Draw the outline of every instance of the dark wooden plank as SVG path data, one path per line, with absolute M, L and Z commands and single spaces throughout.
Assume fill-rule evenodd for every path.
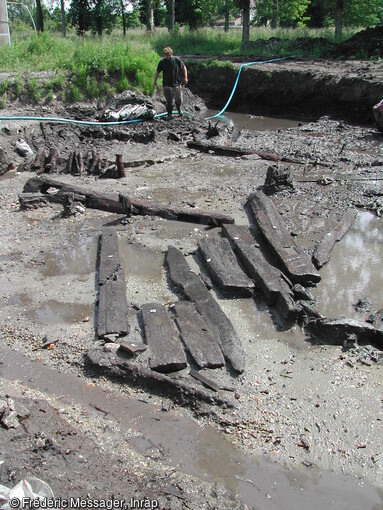
M 215 368 L 224 366 L 224 358 L 217 340 L 210 327 L 206 321 L 197 311 L 194 304 L 184 301 L 178 301 L 172 308 L 176 315 L 176 322 L 180 332 L 183 341 L 190 354 L 199 368 Z
M 102 337 L 108 334 L 117 334 L 120 336 L 128 333 L 129 329 L 127 315 L 126 283 L 124 273 L 119 261 L 118 242 L 117 234 L 115 228 L 104 228 L 102 232 L 100 254 L 99 277 L 99 283 L 100 287 L 99 292 L 98 329 L 98 336 Z
M 211 238 L 205 238 L 199 241 L 199 249 L 206 266 L 211 274 L 212 278 L 215 282 L 222 290 L 240 292 L 250 294 L 254 287 L 254 283 L 244 272 L 239 265 L 230 243 L 228 239 L 216 236 Z
M 330 232 L 326 233 L 315 249 L 312 258 L 317 268 L 319 269 L 329 261 L 331 252 L 336 242 L 340 241 L 347 232 L 351 226 L 354 221 L 357 214 L 355 210 L 350 208 L 346 211 L 337 225 Z
M 227 225 L 222 228 L 222 232 L 231 242 L 248 275 L 253 279 L 256 285 L 256 289 L 260 290 L 269 305 L 276 307 L 283 317 L 289 320 L 296 318 L 300 310 L 294 300 L 294 295 L 288 280 L 279 269 L 271 265 L 265 258 L 250 231 L 248 227 L 244 226 Z
M 197 380 L 201 382 L 207 387 L 217 392 L 221 389 L 220 386 L 213 381 L 202 374 L 195 370 L 191 369 L 189 373 L 190 376 Z
M 182 252 L 173 246 L 169 246 L 167 252 L 166 259 L 169 269 L 169 274 L 172 281 L 181 288 L 188 299 L 194 302 L 197 310 L 204 318 L 208 323 L 217 337 L 222 351 L 225 358 L 231 365 L 234 370 L 241 373 L 245 368 L 245 354 L 239 338 L 231 322 L 220 307 L 218 303 L 210 293 L 202 281 L 190 268 Z
M 128 334 L 129 330 L 127 315 L 126 284 L 124 274 L 120 267 L 115 274 L 115 279 L 108 281 L 100 287 L 99 292 L 98 326 L 97 331 L 99 338 L 109 334 L 116 334 L 120 336 Z
M 56 180 L 43 176 L 29 179 L 24 186 L 24 192 L 40 192 L 46 194 L 51 202 L 64 203 L 63 193 L 72 193 L 85 196 L 86 200 L 85 203 L 86 207 L 98 209 L 119 214 L 125 214 L 126 210 L 123 202 L 121 199 L 122 195 L 100 193 L 83 188 L 66 184 Z M 126 197 L 130 201 L 132 208 L 132 214 L 139 215 L 152 215 L 162 217 L 171 220 L 175 220 L 217 226 L 228 223 L 235 223 L 233 218 L 222 214 L 193 208 L 187 209 L 179 208 L 167 205 L 157 204 L 151 202 L 140 198 Z M 49 190 L 53 188 L 60 190 L 55 194 L 49 194 Z
M 101 285 L 105 284 L 108 280 L 112 279 L 120 266 L 118 243 L 118 236 L 115 228 L 107 227 L 102 229 L 100 254 L 99 273 L 99 284 Z
M 141 309 L 145 333 L 146 340 L 151 350 L 152 355 L 149 362 L 152 370 L 165 373 L 177 371 L 183 369 L 187 366 L 186 356 L 181 344 L 176 326 L 163 305 L 159 303 L 148 303 L 143 305 Z
M 320 276 L 313 264 L 309 256 L 295 242 L 289 233 L 272 199 L 266 196 L 261 190 L 257 190 L 250 198 L 248 204 L 258 226 L 278 260 L 293 283 L 314 284 L 320 281 Z

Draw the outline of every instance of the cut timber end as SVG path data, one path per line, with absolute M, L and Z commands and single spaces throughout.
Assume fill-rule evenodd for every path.
M 285 225 L 273 201 L 260 190 L 257 190 L 250 198 L 248 204 L 258 226 L 273 252 L 287 273 L 289 278 L 295 283 L 308 284 L 314 284 L 320 281 L 320 276 L 308 255 L 295 242 L 287 230 Z
M 187 365 L 185 352 L 184 352 L 179 338 L 179 334 L 175 325 L 162 304 L 158 303 L 149 303 L 142 306 L 142 315 L 146 340 L 151 350 L 152 355 L 150 359 L 150 365 L 151 369 L 159 372 L 168 373 L 184 369 Z

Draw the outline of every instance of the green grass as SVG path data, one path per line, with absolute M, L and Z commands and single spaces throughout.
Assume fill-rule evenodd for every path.
M 21 96 L 23 90 L 34 102 L 51 101 L 56 97 L 69 99 L 75 101 L 87 98 L 110 97 L 117 91 L 132 89 L 149 95 L 152 91 L 153 77 L 164 47 L 171 45 L 176 55 L 204 55 L 214 57 L 231 57 L 237 55 L 258 55 L 264 58 L 292 55 L 291 43 L 298 38 L 308 37 L 312 39 L 321 38 L 333 41 L 333 28 L 318 30 L 303 28 L 289 29 L 251 28 L 249 48 L 241 48 L 242 29 L 232 29 L 225 33 L 222 29 L 205 28 L 195 31 L 179 28 L 171 34 L 165 29 L 156 29 L 151 35 L 142 29 L 129 30 L 127 40 L 123 39 L 121 31 L 115 31 L 102 38 L 87 35 L 79 38 L 72 32 L 65 39 L 58 34 L 46 32 L 38 36 L 24 27 L 23 31 L 12 33 L 12 46 L 0 46 L 0 59 L 2 71 L 10 73 L 13 77 L 3 81 L 0 85 L 1 104 L 9 99 Z M 310 54 L 300 51 L 292 52 L 298 56 L 321 57 L 321 48 L 313 45 Z M 30 73 L 48 72 L 52 77 L 39 79 Z M 345 38 L 350 37 L 356 30 L 345 33 Z M 264 41 L 272 39 L 272 44 L 265 45 Z M 218 65 L 230 65 L 227 61 Z M 24 76 L 30 76 L 25 81 Z

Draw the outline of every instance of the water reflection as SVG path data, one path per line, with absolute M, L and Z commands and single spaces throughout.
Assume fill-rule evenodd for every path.
M 246 129 L 254 131 L 264 131 L 269 130 L 273 131 L 279 129 L 287 129 L 293 127 L 297 127 L 302 124 L 302 120 L 271 117 L 250 115 L 244 115 L 243 113 L 225 112 L 222 116 L 210 120 L 210 122 L 222 122 L 230 127 L 233 126 L 237 129 Z M 210 117 L 215 115 L 220 111 L 207 109 L 199 114 L 204 118 Z
M 71 324 L 77 322 L 81 322 L 93 313 L 93 306 L 88 304 L 70 303 L 64 303 L 53 300 L 40 304 L 37 308 L 28 310 L 26 314 L 31 320 L 37 324 L 45 325 L 50 324 L 59 324 L 57 323 Z
M 383 225 L 382 220 L 367 212 L 363 212 L 358 214 L 352 227 L 343 239 L 334 246 L 329 263 L 320 270 L 322 279 L 317 288 L 312 292 L 319 302 L 318 307 L 321 313 L 328 317 L 336 317 L 345 316 L 356 319 L 356 313 L 353 306 L 359 299 L 368 297 L 372 302 L 375 310 L 383 308 L 383 299 L 382 292 L 383 278 L 381 269 L 383 257 L 382 243 L 383 237 Z

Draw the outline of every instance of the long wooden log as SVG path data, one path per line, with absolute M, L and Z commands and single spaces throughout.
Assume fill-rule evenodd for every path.
M 197 141 L 189 141 L 186 145 L 190 148 L 198 150 L 202 152 L 212 152 L 218 155 L 236 157 L 240 156 L 253 155 L 258 155 L 262 159 L 270 161 L 279 162 L 287 162 L 301 164 L 305 163 L 294 158 L 281 156 L 276 154 L 258 150 L 247 148 L 232 147 L 206 143 Z
M 150 348 L 152 355 L 149 362 L 151 369 L 158 372 L 167 373 L 184 369 L 187 365 L 186 356 L 181 344 L 176 326 L 163 305 L 159 303 L 146 303 L 141 308 L 146 340 Z
M 194 304 L 186 301 L 180 301 L 176 303 L 172 309 L 176 315 L 176 322 L 180 332 L 183 341 L 190 354 L 199 368 L 215 368 L 224 366 L 224 358 L 220 348 L 218 342 L 209 325 L 206 321 L 197 311 Z
M 261 190 L 257 190 L 249 199 L 248 204 L 257 224 L 279 262 L 293 283 L 314 284 L 320 281 L 320 276 L 313 264 L 309 256 L 295 242 L 289 233 L 272 199 L 266 196 Z
M 286 278 L 280 270 L 269 263 L 265 258 L 250 231 L 248 227 L 243 226 L 227 225 L 222 228 L 223 234 L 229 239 L 233 246 L 247 273 L 254 281 L 256 285 L 256 290 L 259 289 L 270 306 L 275 306 L 282 316 L 289 320 L 296 318 L 301 308 L 295 303 L 292 289 Z
M 314 250 L 312 258 L 314 263 L 318 269 L 325 265 L 329 261 L 331 252 L 336 242 L 340 241 L 347 232 L 353 223 L 357 214 L 357 212 L 353 209 L 348 209 L 344 214 L 338 224 L 330 232 L 326 233 Z
M 104 228 L 102 232 L 99 274 L 99 285 L 100 283 L 99 296 L 98 323 L 97 330 L 98 336 L 102 337 L 108 334 L 126 335 L 129 330 L 127 315 L 127 310 L 126 287 L 125 276 L 119 260 L 117 235 L 115 229 L 111 228 Z
M 27 181 L 24 187 L 24 192 L 39 192 L 47 194 L 49 201 L 63 203 L 63 200 L 59 193 L 55 195 L 48 194 L 48 190 L 52 188 L 85 196 L 87 207 L 99 209 L 119 214 L 125 214 L 125 209 L 119 194 L 106 194 L 88 190 L 80 187 L 69 185 L 53 179 L 44 176 L 39 178 L 32 178 Z M 140 215 L 156 215 L 171 220 L 175 220 L 217 226 L 228 223 L 234 223 L 234 219 L 226 215 L 197 209 L 184 209 L 165 205 L 155 204 L 147 200 L 132 197 L 128 197 L 133 208 L 133 214 Z
M 181 404 L 186 404 L 193 408 L 197 407 L 201 401 L 205 402 L 209 404 L 223 406 L 229 408 L 235 407 L 234 402 L 217 392 L 196 385 L 191 382 L 189 378 L 173 378 L 161 373 L 153 371 L 147 367 L 118 355 L 120 353 L 104 352 L 99 348 L 95 348 L 88 351 L 86 355 L 89 362 L 96 368 L 104 373 L 143 387 L 147 387 L 156 393 L 165 394 L 174 398 Z
M 222 290 L 230 292 L 239 292 L 247 294 L 251 293 L 254 287 L 254 283 L 244 272 L 239 265 L 230 243 L 227 238 L 215 237 L 213 238 L 205 238 L 199 241 L 199 249 L 205 263 L 213 279 Z
M 195 303 L 195 307 L 208 323 L 217 337 L 225 359 L 230 363 L 234 370 L 241 373 L 245 368 L 245 354 L 239 338 L 231 322 L 225 314 L 217 302 L 208 290 L 202 281 L 190 268 L 182 252 L 173 246 L 169 246 L 166 257 L 166 261 L 168 265 L 171 280 L 182 289 L 187 298 Z

